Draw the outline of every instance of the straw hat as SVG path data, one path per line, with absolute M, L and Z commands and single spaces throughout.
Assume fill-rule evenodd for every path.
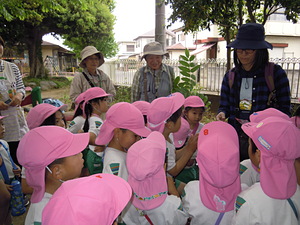
M 151 42 L 147 44 L 144 47 L 143 51 L 143 55 L 141 59 L 141 60 L 147 56 L 145 55 L 164 55 L 168 56 L 169 54 L 163 50 L 162 45 L 158 42 Z
M 98 55 L 100 59 L 99 62 L 99 67 L 104 63 L 104 59 L 103 54 L 99 51 L 93 46 L 87 46 L 81 51 L 80 55 L 81 57 L 81 61 L 79 65 L 80 67 L 84 68 L 86 67 L 84 61 L 87 57 L 94 55 Z

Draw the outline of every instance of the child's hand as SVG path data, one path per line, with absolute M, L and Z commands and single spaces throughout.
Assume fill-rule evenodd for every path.
M 9 185 L 5 184 L 8 191 L 12 191 L 13 189 L 12 190 L 12 185 Z
M 21 171 L 20 167 L 16 166 L 19 168 L 15 170 L 14 168 L 13 171 L 13 172 L 15 176 L 21 176 Z
M 198 138 L 198 134 L 194 134 L 196 135 L 191 135 L 190 138 L 189 137 L 186 147 L 187 145 L 187 149 L 191 149 L 194 153 L 195 152 L 197 148 Z
M 17 106 L 21 104 L 23 95 L 22 93 L 16 93 L 18 94 L 14 95 L 10 104 L 10 106 Z
M 2 101 L 0 101 L 0 110 L 4 110 L 8 109 L 9 105 L 8 105 Z

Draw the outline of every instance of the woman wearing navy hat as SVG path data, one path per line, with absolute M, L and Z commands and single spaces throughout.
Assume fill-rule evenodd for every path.
M 290 88 L 288 79 L 285 71 L 279 66 L 269 62 L 269 56 L 268 49 L 274 48 L 269 42 L 265 41 L 265 34 L 264 27 L 260 24 L 252 23 L 248 23 L 242 25 L 239 29 L 235 40 L 226 47 L 234 49 L 234 61 L 235 67 L 226 73 L 223 79 L 221 90 L 221 96 L 219 109 L 216 118 L 223 121 L 227 118 L 229 123 L 235 127 L 239 135 L 240 143 L 240 160 L 248 159 L 248 137 L 241 129 L 241 123 L 248 121 L 250 115 L 254 112 L 263 110 L 270 107 L 274 107 L 290 116 Z

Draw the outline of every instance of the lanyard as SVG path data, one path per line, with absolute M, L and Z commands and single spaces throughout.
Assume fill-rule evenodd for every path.
M 219 225 L 224 215 L 224 213 L 220 213 L 218 217 L 216 223 L 215 221 L 215 225 Z

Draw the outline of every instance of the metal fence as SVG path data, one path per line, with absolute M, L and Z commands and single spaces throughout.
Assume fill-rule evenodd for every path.
M 199 65 L 200 65 L 200 69 L 194 73 L 197 79 L 197 83 L 203 92 L 208 93 L 219 95 L 222 81 L 223 77 L 227 70 L 227 59 L 210 59 L 206 60 L 198 60 L 194 62 Z M 145 65 L 145 61 L 129 60 L 117 60 L 115 61 L 107 61 L 102 67 L 105 73 L 109 75 L 116 85 L 122 85 L 131 86 L 134 74 L 140 68 Z M 291 92 L 291 96 L 294 102 L 300 97 L 300 58 L 288 58 L 284 59 L 271 59 L 270 61 L 280 65 L 286 72 L 288 76 L 290 82 Z M 175 76 L 181 76 L 179 68 L 180 65 L 178 60 L 164 60 L 164 63 L 173 67 L 175 72 Z

